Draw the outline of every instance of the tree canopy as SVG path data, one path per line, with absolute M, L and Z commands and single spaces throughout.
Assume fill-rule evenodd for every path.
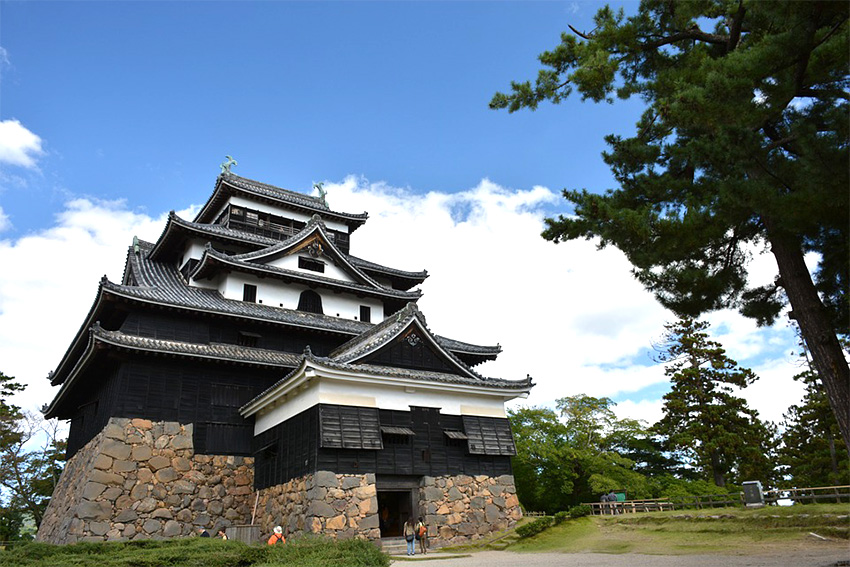
M 795 2 L 727 0 L 696 0 L 689 2 L 643 0 L 634 17 L 604 7 L 595 16 L 596 29 L 562 34 L 560 44 L 538 57 L 544 66 L 535 82 L 513 82 L 510 94 L 496 93 L 490 108 L 535 109 L 542 101 L 561 102 L 574 91 L 595 102 L 640 97 L 647 105 L 632 137 L 606 136 L 611 151 L 602 154 L 619 186 L 604 193 L 565 189 L 564 195 L 574 206 L 574 215 L 548 219 L 544 237 L 556 242 L 579 238 L 598 238 L 601 246 L 614 245 L 626 254 L 639 281 L 677 315 L 693 317 L 718 308 L 733 307 L 762 324 L 770 324 L 788 303 L 823 382 L 846 445 L 850 446 L 850 370 L 836 336 L 850 333 L 850 278 L 848 140 L 850 126 L 848 2 Z M 769 285 L 749 286 L 748 260 L 762 249 L 769 249 L 777 262 L 779 277 Z M 817 253 L 818 267 L 810 274 L 803 255 Z
M 689 319 L 666 325 L 667 333 L 660 358 L 667 363 L 665 372 L 672 382 L 672 390 L 664 396 L 663 418 L 652 427 L 654 431 L 664 436 L 668 447 L 679 454 L 718 486 L 725 487 L 728 481 L 762 480 L 766 483 L 774 479 L 774 467 L 771 459 L 773 435 L 768 426 L 761 422 L 756 411 L 748 407 L 746 401 L 733 393 L 733 387 L 744 388 L 756 380 L 755 374 L 728 357 L 720 344 L 710 340 L 705 330 L 709 324 Z

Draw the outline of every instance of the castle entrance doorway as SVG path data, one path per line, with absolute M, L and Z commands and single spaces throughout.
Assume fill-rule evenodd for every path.
M 408 518 L 418 515 L 418 491 L 420 477 L 378 476 L 376 484 L 381 537 L 401 537 L 403 533 L 403 525 Z

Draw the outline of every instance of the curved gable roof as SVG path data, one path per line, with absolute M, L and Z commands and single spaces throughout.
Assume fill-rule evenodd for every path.
M 323 200 L 312 196 L 284 189 L 257 181 L 226 173 L 218 176 L 213 193 L 199 212 L 193 222 L 208 223 L 213 221 L 215 216 L 230 196 L 239 195 L 255 201 L 264 202 L 291 210 L 296 210 L 309 215 L 318 213 L 327 218 L 346 224 L 351 233 L 368 219 L 368 213 L 355 214 L 332 211 Z

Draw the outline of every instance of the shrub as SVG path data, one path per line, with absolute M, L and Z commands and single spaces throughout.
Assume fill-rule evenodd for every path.
M 590 515 L 592 511 L 590 506 L 586 505 L 579 505 L 573 507 L 569 509 L 569 514 L 571 518 L 578 518 Z
M 557 512 L 554 516 L 554 524 L 557 525 L 565 521 L 570 517 L 570 513 L 567 511 L 559 511 L 561 512 Z
M 543 516 L 529 523 L 516 528 L 516 532 L 520 537 L 525 538 L 532 536 L 543 531 L 552 524 L 553 518 L 549 516 Z

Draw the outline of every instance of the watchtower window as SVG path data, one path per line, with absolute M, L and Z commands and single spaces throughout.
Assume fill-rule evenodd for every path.
M 302 257 L 299 256 L 299 268 L 323 273 L 325 266 L 324 262 L 312 258 Z
M 257 347 L 259 343 L 260 334 L 258 334 L 245 331 L 239 331 L 237 338 L 237 344 L 241 346 L 252 347 Z
M 257 286 L 250 284 L 243 284 L 243 301 L 250 302 L 256 302 L 257 296 Z
M 323 314 L 322 300 L 320 295 L 314 291 L 310 290 L 307 290 L 301 293 L 297 310 L 313 313 Z
M 360 320 L 363 322 L 371 322 L 371 308 L 368 306 L 364 306 L 360 305 Z

